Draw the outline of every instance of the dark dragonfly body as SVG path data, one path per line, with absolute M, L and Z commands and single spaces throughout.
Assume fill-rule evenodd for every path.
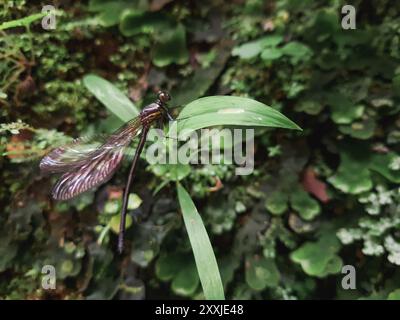
M 82 138 L 74 140 L 71 144 L 54 149 L 41 160 L 40 165 L 41 171 L 45 173 L 62 173 L 62 175 L 53 188 L 52 193 L 52 197 L 56 200 L 65 200 L 70 199 L 84 192 L 100 185 L 109 180 L 113 175 L 117 169 L 123 158 L 125 150 L 129 145 L 132 140 L 140 134 L 140 140 L 134 156 L 123 195 L 123 199 L 119 234 L 118 241 L 118 250 L 121 254 L 124 244 L 124 235 L 128 201 L 129 195 L 129 190 L 132 183 L 137 163 L 144 146 L 150 126 L 157 121 L 167 116 L 169 120 L 173 120 L 166 107 L 166 103 L 171 99 L 167 92 L 159 92 L 157 101 L 145 107 L 136 118 L 132 119 L 112 134 L 95 142 L 98 144 L 94 148 L 92 139 L 88 139 Z

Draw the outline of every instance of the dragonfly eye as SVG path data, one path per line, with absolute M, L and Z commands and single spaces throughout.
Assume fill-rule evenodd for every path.
M 165 103 L 171 100 L 171 98 L 168 92 L 164 91 L 159 91 L 158 95 L 158 99 L 163 103 Z

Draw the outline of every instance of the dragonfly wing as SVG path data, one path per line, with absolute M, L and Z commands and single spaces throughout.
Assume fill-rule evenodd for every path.
M 52 197 L 57 200 L 66 200 L 74 197 L 109 180 L 117 169 L 124 155 L 124 151 L 132 139 L 136 137 L 141 131 L 141 126 L 140 119 L 136 118 L 126 124 L 104 140 L 101 144 L 96 146 L 92 142 L 88 148 L 88 140 L 84 139 L 79 139 L 67 146 L 57 148 L 44 157 L 40 165 L 42 172 L 55 173 L 64 173 L 53 188 Z
M 55 148 L 44 157 L 42 159 L 39 165 L 42 173 L 64 173 L 80 167 L 86 163 L 89 158 L 94 158 L 98 153 L 98 149 L 105 147 L 108 149 L 114 149 L 117 151 L 120 146 L 127 143 L 136 136 L 141 127 L 139 118 L 135 118 L 120 128 L 110 136 L 103 135 L 99 135 L 92 137 L 84 137 L 76 139 L 69 144 Z
M 63 174 L 54 187 L 52 193 L 53 198 L 57 200 L 66 200 L 74 197 L 107 181 L 110 179 L 120 164 L 123 157 L 123 147 L 118 150 L 112 150 L 112 152 L 105 150 L 94 159 L 88 159 L 86 163 L 85 163 L 74 171 L 67 172 Z
M 94 137 L 86 137 L 75 139 L 72 143 L 56 148 L 51 151 L 44 157 L 42 159 L 39 165 L 42 173 L 60 173 L 65 172 L 81 165 L 86 161 L 86 159 L 104 143 L 102 136 L 96 136 Z

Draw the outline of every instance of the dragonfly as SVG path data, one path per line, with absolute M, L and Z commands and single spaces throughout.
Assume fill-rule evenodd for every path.
M 41 172 L 45 174 L 62 174 L 52 189 L 52 198 L 56 200 L 67 200 L 73 198 L 106 182 L 111 178 L 118 168 L 123 158 L 125 151 L 135 137 L 141 136 L 134 155 L 123 194 L 123 198 L 118 238 L 118 252 L 122 254 L 124 246 L 124 238 L 129 192 L 132 183 L 139 158 L 145 144 L 148 132 L 151 126 L 157 121 L 161 121 L 166 118 L 171 121 L 174 120 L 168 111 L 167 103 L 172 98 L 167 91 L 160 91 L 157 95 L 157 100 L 143 108 L 137 117 L 132 119 L 108 136 L 101 138 L 99 143 L 95 146 L 89 147 L 92 141 L 86 138 L 79 138 L 74 140 L 69 144 L 55 148 L 42 158 L 39 165 Z

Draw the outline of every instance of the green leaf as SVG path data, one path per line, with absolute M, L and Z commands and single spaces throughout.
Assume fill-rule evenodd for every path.
M 287 210 L 288 206 L 288 196 L 284 191 L 278 190 L 273 192 L 267 197 L 265 204 L 266 209 L 275 215 L 280 215 L 284 213 Z
M 224 125 L 251 126 L 279 127 L 283 128 L 301 130 L 301 128 L 289 119 L 276 110 L 262 103 L 252 99 L 242 97 L 230 96 L 211 96 L 198 99 L 185 106 L 177 118 L 178 126 L 177 130 L 196 130 L 202 128 L 213 126 Z
M 146 9 L 146 5 L 143 4 L 138 1 L 134 0 L 117 0 L 119 1 L 111 0 L 90 0 L 89 3 L 89 11 L 95 12 L 99 13 L 97 17 L 100 22 L 102 26 L 107 27 L 113 26 L 118 24 L 122 18 L 124 12 L 136 12 L 140 14 Z
M 120 18 L 123 12 L 126 8 L 126 4 L 122 3 L 109 3 L 104 9 L 98 16 L 98 18 L 102 26 L 106 27 L 110 27 L 118 24 L 120 20 Z
M 158 278 L 163 281 L 168 281 L 173 279 L 177 275 L 184 265 L 187 260 L 187 257 L 181 254 L 175 253 L 171 254 L 167 254 L 161 255 L 156 262 L 155 271 Z
M 303 60 L 308 60 L 312 55 L 312 50 L 307 46 L 299 42 L 294 41 L 287 44 L 280 49 L 283 54 L 289 56 L 292 63 L 296 63 Z
M 265 48 L 261 54 L 261 58 L 265 61 L 275 60 L 281 57 L 283 54 L 281 50 L 276 48 Z
M 301 43 L 294 41 L 295 42 L 290 42 L 284 46 L 282 48 L 282 52 L 287 55 L 300 57 L 310 53 L 310 49 L 305 45 Z
M 296 105 L 295 110 L 299 112 L 304 112 L 311 115 L 315 115 L 319 114 L 322 110 L 324 106 L 323 104 L 315 100 L 304 100 L 302 101 L 301 101 Z
M 156 12 L 139 12 L 135 10 L 128 10 L 123 13 L 121 19 L 120 26 L 120 30 L 123 35 L 127 37 L 137 35 L 141 33 L 145 33 L 150 34 L 163 31 L 172 27 L 171 23 L 166 16 L 160 13 Z
M 187 62 L 189 58 L 189 54 L 186 47 L 186 32 L 185 27 L 180 23 L 176 28 L 162 32 L 159 41 L 155 46 L 153 57 L 153 61 L 156 66 L 160 67 L 164 67 L 173 63 L 179 64 L 183 64 Z
M 269 35 L 271 36 L 267 36 L 260 39 L 261 44 L 263 48 L 274 47 L 278 46 L 283 40 L 283 37 L 279 35 Z
M 223 287 L 216 259 L 206 230 L 201 217 L 198 212 L 190 196 L 184 188 L 178 182 L 177 187 L 178 197 L 184 220 L 195 259 L 198 272 L 204 293 L 205 298 L 210 300 L 221 299 L 225 299 L 224 294 Z
M 181 268 L 176 276 L 173 280 L 171 286 L 172 290 L 177 294 L 183 296 L 192 296 L 196 291 L 199 285 L 199 277 L 197 271 L 196 266 L 192 259 L 186 262 L 186 264 Z
M 110 226 L 112 231 L 117 234 L 119 233 L 119 229 L 121 216 L 120 214 L 117 214 L 113 216 L 110 221 Z M 131 226 L 133 221 L 131 216 L 127 215 L 126 219 L 126 223 L 125 230 L 129 228 Z
M 108 81 L 98 76 L 94 75 L 86 75 L 83 79 L 83 83 L 92 94 L 110 111 L 114 114 L 120 119 L 125 122 L 137 116 L 139 112 L 135 105 L 117 88 L 112 84 Z
M 262 43 L 260 40 L 257 40 L 246 43 L 234 48 L 232 51 L 232 55 L 240 57 L 242 59 L 250 59 L 259 55 L 262 50 Z
M 304 272 L 310 276 L 325 277 L 330 274 L 335 274 L 341 271 L 342 261 L 337 254 L 341 247 L 339 241 L 334 233 L 324 233 L 317 242 L 307 242 L 299 248 L 291 253 L 290 257 L 295 262 L 300 264 Z
M 246 258 L 246 269 L 245 276 L 247 284 L 253 289 L 259 291 L 263 290 L 267 287 L 275 287 L 279 284 L 280 275 L 274 260 L 265 258 L 265 257 L 254 256 Z
M 387 298 L 387 300 L 400 300 L 400 288 L 398 289 L 397 289 L 393 291 L 390 293 L 389 294 Z
M 358 194 L 371 189 L 373 185 L 371 174 L 371 171 L 375 171 L 390 181 L 396 183 L 400 183 L 400 171 L 391 169 L 390 164 L 397 155 L 398 154 L 392 152 L 385 154 L 381 154 L 371 153 L 369 146 L 364 144 L 354 144 L 343 145 L 340 152 L 341 161 L 340 165 L 335 175 L 329 178 L 328 181 L 334 185 L 338 189 L 346 193 L 354 194 Z
M 367 119 L 363 121 L 356 121 L 349 125 L 345 125 L 339 126 L 339 130 L 343 133 L 355 138 L 365 140 L 370 138 L 373 136 L 376 126 L 376 124 L 374 120 L 370 119 Z
M 320 213 L 320 207 L 317 201 L 310 196 L 307 192 L 300 188 L 296 188 L 296 190 L 290 194 L 291 206 L 292 208 L 297 211 L 304 220 L 311 220 Z
M 41 19 L 48 14 L 46 13 L 36 13 L 38 14 L 33 14 L 29 16 L 19 19 L 6 22 L 0 24 L 0 30 L 3 30 L 16 27 L 27 27 L 34 22 Z
M 262 52 L 263 48 L 269 48 L 274 49 L 277 45 L 283 41 L 283 37 L 278 35 L 271 35 L 273 36 L 268 36 L 246 43 L 234 48 L 231 55 L 240 57 L 242 59 L 250 59 L 257 56 Z
M 328 181 L 335 186 L 335 187 L 343 192 L 353 194 L 358 194 L 371 189 L 373 185 L 371 180 L 370 171 L 368 170 L 369 156 L 368 151 L 361 146 L 355 145 L 343 147 L 340 155 L 341 159 L 340 165 L 335 175 L 329 178 Z
M 361 117 L 364 111 L 364 106 L 360 105 L 355 105 L 351 102 L 349 98 L 339 93 L 335 93 L 333 94 L 329 94 L 327 98 L 327 104 L 331 106 L 332 119 L 335 123 L 340 124 L 350 124 L 356 119 Z
M 371 161 L 369 165 L 370 170 L 376 171 L 390 181 L 394 183 L 400 183 L 400 170 L 394 170 L 390 168 L 390 165 L 393 160 L 399 157 L 396 153 L 392 152 L 390 152 L 386 154 L 376 154 L 372 155 Z
M 151 167 L 154 174 L 167 180 L 172 181 L 179 181 L 183 179 L 190 174 L 191 170 L 191 166 L 188 164 L 183 164 L 177 163 L 179 164 L 157 164 Z
M 157 231 L 148 227 L 149 226 L 145 224 L 139 225 L 135 225 L 134 234 L 135 234 L 132 243 L 130 259 L 135 263 L 144 268 L 148 266 L 158 254 L 160 249 L 160 242 L 162 241 L 164 234 L 162 230 L 160 229 Z

